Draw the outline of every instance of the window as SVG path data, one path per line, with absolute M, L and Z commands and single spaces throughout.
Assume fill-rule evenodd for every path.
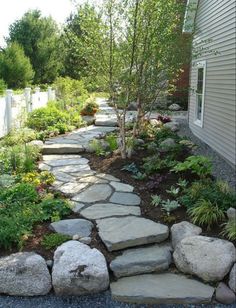
M 205 87 L 206 67 L 206 61 L 202 61 L 197 63 L 197 84 L 196 97 L 195 114 L 195 118 L 194 123 L 199 126 L 202 127 L 203 127 L 203 119 L 204 111 L 205 91 Z

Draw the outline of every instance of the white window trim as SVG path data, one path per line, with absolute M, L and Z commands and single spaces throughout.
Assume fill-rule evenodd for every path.
M 203 68 L 204 69 L 203 76 L 203 83 L 202 100 L 202 107 L 201 120 L 197 119 L 197 105 L 198 107 L 197 100 L 197 91 L 195 94 L 195 105 L 194 120 L 194 124 L 202 128 L 203 128 L 204 116 L 205 97 L 205 93 L 206 77 L 206 69 L 207 65 L 206 61 L 200 61 L 196 63 L 197 71 L 199 68 Z M 198 75 L 197 77 L 197 83 L 198 81 Z

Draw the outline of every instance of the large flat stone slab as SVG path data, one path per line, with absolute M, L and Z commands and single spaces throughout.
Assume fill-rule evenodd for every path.
M 53 170 L 52 172 L 54 175 L 57 181 L 64 182 L 64 183 L 71 182 L 76 182 L 76 178 L 70 175 L 60 171 L 57 171 Z
M 98 184 L 98 183 L 100 184 L 104 184 L 108 183 L 108 180 L 99 178 L 95 176 L 91 175 L 93 176 L 82 177 L 84 178 L 79 179 L 79 182 L 85 183 Z
M 146 244 L 155 243 L 161 242 L 167 239 L 169 235 L 169 231 L 168 227 L 162 224 L 156 223 L 150 220 L 141 217 L 129 216 L 128 217 L 114 218 L 109 218 L 98 220 L 96 221 L 99 232 L 99 235 L 109 251 L 119 250 L 122 249 Z
M 214 288 L 192 279 L 188 279 L 187 277 L 180 275 L 168 273 L 162 274 L 150 274 L 128 277 L 119 279 L 117 282 L 111 283 L 111 290 L 113 299 L 130 303 L 141 304 L 205 304 L 210 303 L 214 292 Z
M 88 219 L 94 219 L 94 220 L 108 217 L 121 216 L 135 215 L 138 216 L 141 214 L 140 208 L 135 206 L 126 206 L 117 204 L 107 203 L 104 203 L 100 204 L 95 204 L 81 211 L 80 214 L 84 217 Z
M 96 184 L 92 185 L 88 188 L 84 190 L 84 191 L 77 195 L 73 198 L 73 201 L 89 203 L 92 203 L 100 201 L 104 201 L 108 198 L 109 198 L 112 193 L 112 191 L 111 187 L 107 184 Z
M 141 201 L 140 197 L 137 195 L 133 193 L 120 192 L 116 192 L 111 196 L 110 201 L 112 203 L 116 203 L 120 204 L 133 206 L 138 205 L 140 205 Z
M 90 221 L 83 219 L 68 219 L 64 220 L 61 220 L 50 224 L 50 228 L 54 231 L 58 233 L 71 236 L 76 235 L 80 235 L 80 237 L 86 237 L 90 236 L 93 226 L 93 225 Z
M 84 148 L 82 145 L 76 144 L 58 144 L 52 143 L 54 144 L 45 144 L 42 151 L 44 155 L 45 154 L 72 154 L 84 152 Z
M 110 267 L 116 277 L 130 276 L 135 275 L 154 272 L 161 272 L 168 269 L 172 259 L 171 254 L 171 248 L 170 244 L 168 245 L 155 245 L 148 247 L 134 249 L 130 249 L 123 252 L 122 255 L 117 257 L 111 262 Z

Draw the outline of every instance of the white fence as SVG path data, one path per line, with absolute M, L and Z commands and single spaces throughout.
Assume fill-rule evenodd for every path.
M 9 131 L 13 128 L 18 128 L 22 126 L 24 121 L 25 115 L 35 109 L 46 106 L 47 102 L 55 99 L 55 91 L 49 87 L 47 92 L 40 92 L 40 88 L 35 88 L 34 92 L 33 94 L 30 88 L 26 88 L 23 94 L 14 95 L 13 90 L 7 90 L 5 96 L 0 98 L 0 138 L 8 134 Z

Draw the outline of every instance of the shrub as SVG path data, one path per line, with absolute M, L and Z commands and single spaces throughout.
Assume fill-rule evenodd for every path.
M 39 157 L 39 149 L 37 146 L 27 145 L 16 145 L 11 147 L 7 147 L 0 149 L 0 173 L 6 173 L 19 172 L 17 173 L 24 172 L 22 173 L 27 172 L 33 171 L 36 167 L 36 162 Z
M 155 136 L 156 143 L 159 144 L 163 141 L 168 138 L 171 138 L 175 140 L 179 140 L 180 139 L 177 134 L 170 129 L 171 128 L 166 127 L 162 127 L 162 128 L 156 131 Z
M 55 180 L 55 178 L 53 174 L 47 171 L 42 171 L 41 173 L 34 171 L 36 172 L 31 172 L 27 173 L 22 176 L 22 180 L 23 182 L 32 184 L 36 186 L 44 184 L 47 185 L 51 185 Z
M 65 216 L 69 214 L 70 214 L 71 210 L 69 203 L 65 200 L 61 199 L 44 199 L 39 205 L 43 212 L 44 218 L 44 220 L 52 219 L 50 220 L 55 221 L 59 220 Z
M 39 131 L 44 130 L 46 130 L 48 127 L 53 126 L 59 123 L 68 123 L 69 121 L 69 117 L 67 113 L 60 110 L 53 106 L 49 106 L 45 107 L 39 108 L 30 113 L 27 121 L 27 125 L 31 128 Z
M 105 139 L 105 140 L 108 144 L 111 151 L 116 151 L 114 150 L 118 149 L 118 147 L 117 136 L 114 134 L 110 134 L 106 136 Z
M 54 83 L 54 87 L 56 91 L 58 98 L 65 102 L 64 106 L 74 104 L 78 104 L 78 101 L 84 102 L 88 97 L 88 93 L 82 80 L 76 80 L 69 77 L 58 77 Z
M 236 206 L 236 195 L 233 191 L 229 190 L 228 192 L 222 191 L 222 186 L 219 186 L 219 184 L 209 179 L 203 179 L 205 180 L 196 181 L 192 183 L 192 185 L 184 190 L 184 194 L 183 196 L 179 198 L 179 200 L 182 204 L 188 208 L 193 207 L 194 207 L 198 200 L 202 199 L 210 201 L 212 204 L 216 205 L 220 208 L 226 212 L 228 208 Z
M 225 217 L 224 212 L 217 204 L 213 204 L 211 201 L 203 199 L 199 199 L 194 206 L 188 209 L 188 213 L 190 216 L 194 224 L 204 225 L 207 226 L 207 229 L 210 230 L 213 224 L 217 224 L 221 222 Z
M 158 153 L 155 155 L 151 156 L 144 159 L 143 169 L 145 170 L 145 173 L 150 174 L 157 172 L 164 169 L 172 168 L 177 162 L 170 157 L 166 156 L 166 158 L 165 159 L 161 159 Z
M 34 185 L 26 183 L 17 183 L 17 184 L 7 189 L 0 192 L 0 202 L 2 202 L 7 204 L 18 203 L 16 204 L 31 203 L 37 201 L 38 197 L 38 195 Z
M 210 159 L 204 156 L 188 156 L 184 162 L 182 162 L 178 163 L 172 170 L 173 171 L 177 173 L 177 172 L 190 171 L 194 174 L 198 174 L 197 175 L 202 178 L 211 175 L 212 171 L 212 164 Z
M 20 128 L 22 129 L 17 129 L 13 130 L 5 137 L 4 138 L 1 143 L 4 146 L 13 146 L 17 144 L 23 144 L 31 141 L 36 139 L 36 132 L 33 130 L 29 128 Z
M 90 149 L 94 152 L 95 152 L 96 155 L 100 156 L 104 156 L 106 153 L 104 149 L 100 140 L 94 139 L 88 144 L 90 145 Z
M 55 233 L 57 234 L 53 234 L 45 235 L 41 243 L 42 243 L 42 246 L 48 250 L 53 249 L 61 245 L 65 242 L 71 239 L 71 237 L 66 235 Z

